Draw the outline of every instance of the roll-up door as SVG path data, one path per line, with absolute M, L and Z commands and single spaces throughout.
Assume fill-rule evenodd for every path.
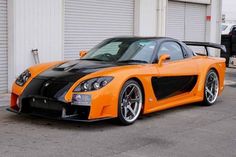
M 8 58 L 7 51 L 8 43 L 7 45 L 8 40 L 7 36 L 7 0 L 0 0 L 0 93 L 4 93 L 7 92 L 8 82 L 7 77 L 8 79 L 8 67 L 7 69 L 8 63 Z
M 166 31 L 167 29 L 166 35 L 169 37 L 175 38 L 180 40 L 184 40 L 185 38 L 185 30 L 184 32 L 185 26 L 185 3 L 175 2 L 169 1 L 168 5 L 167 26 Z
M 186 27 L 185 40 L 186 40 L 205 41 L 206 31 L 206 5 L 200 4 L 198 4 L 186 3 L 186 19 L 185 24 L 186 22 Z
M 128 36 L 133 35 L 134 15 L 134 0 L 65 0 L 65 6 L 64 29 L 64 59 L 71 59 L 78 58 L 78 52 L 81 50 L 88 50 L 103 40 L 110 37 L 119 36 Z
M 168 4 L 167 28 L 167 33 L 166 31 L 167 36 L 179 39 L 180 40 L 186 40 L 201 41 L 205 41 L 206 33 L 206 13 L 207 5 L 201 4 L 190 3 L 182 2 L 169 1 Z

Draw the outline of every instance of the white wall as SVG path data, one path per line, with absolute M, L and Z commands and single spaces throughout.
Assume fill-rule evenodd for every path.
M 28 67 L 34 64 L 33 57 L 30 50 L 38 48 L 39 52 L 39 57 L 41 62 L 45 62 L 62 59 L 63 43 L 63 0 L 8 0 L 8 8 L 9 34 L 9 88 L 17 76 Z
M 135 22 L 134 31 L 134 35 L 139 36 L 156 36 L 157 30 L 156 28 L 157 24 L 157 0 L 135 0 Z
M 156 5 L 157 9 L 157 24 L 156 28 L 157 30 L 157 34 L 155 35 L 160 36 L 165 36 L 166 34 L 166 30 L 167 10 L 168 0 L 158 0 L 157 7 Z
M 220 43 L 221 35 L 221 21 L 222 5 L 222 0 L 213 0 L 211 5 L 208 5 L 207 12 L 208 16 L 211 16 L 211 21 L 208 21 L 207 24 L 207 41 L 218 43 Z
M 209 23 L 207 27 L 209 28 L 208 32 L 209 32 L 208 38 L 210 39 L 207 39 L 211 42 L 217 43 L 221 43 L 221 30 L 222 14 L 222 0 L 213 0 L 211 6 L 209 6 L 208 11 L 210 14 L 212 18 L 210 23 Z M 220 56 L 220 51 L 216 51 L 214 52 L 213 52 L 215 56 Z

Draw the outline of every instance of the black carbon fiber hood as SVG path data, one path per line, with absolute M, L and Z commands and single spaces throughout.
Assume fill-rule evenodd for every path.
M 48 98 L 61 101 L 64 101 L 64 97 L 65 95 L 71 87 L 76 81 L 89 74 L 105 68 L 116 66 L 116 65 L 105 62 L 96 61 L 76 60 L 74 61 L 70 61 L 62 64 L 58 66 L 45 71 L 33 79 L 25 89 L 22 95 L 21 94 L 21 99 L 23 99 L 29 97 L 37 97 Z
M 86 75 L 100 70 L 106 68 L 115 66 L 117 65 L 106 62 L 96 61 L 79 60 L 75 60 L 73 61 L 69 61 L 51 69 L 47 70 L 39 75 L 38 74 L 37 78 L 42 79 L 48 79 L 56 81 L 63 81 L 70 82 L 74 82 Z

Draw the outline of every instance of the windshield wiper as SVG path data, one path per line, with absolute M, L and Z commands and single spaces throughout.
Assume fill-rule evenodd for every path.
M 149 63 L 147 61 L 139 60 L 125 60 L 121 61 L 116 62 L 118 63 Z
M 104 60 L 93 58 L 90 58 L 86 59 L 82 59 L 80 60 L 85 60 L 98 61 L 104 61 Z

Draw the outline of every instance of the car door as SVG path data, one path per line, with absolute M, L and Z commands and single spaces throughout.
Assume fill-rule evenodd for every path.
M 157 101 L 159 105 L 166 104 L 171 100 L 182 100 L 189 96 L 189 97 L 194 96 L 194 92 L 191 92 L 195 86 L 197 82 L 198 72 L 198 67 L 196 61 L 190 57 L 185 52 L 183 48 L 178 42 L 172 41 L 166 41 L 161 44 L 159 48 L 157 53 L 157 57 L 160 58 L 160 56 L 164 54 L 168 54 L 170 56 L 170 60 L 164 62 L 161 66 L 157 64 L 156 65 L 159 72 L 160 73 L 156 76 L 152 76 L 152 84 L 155 96 Z

